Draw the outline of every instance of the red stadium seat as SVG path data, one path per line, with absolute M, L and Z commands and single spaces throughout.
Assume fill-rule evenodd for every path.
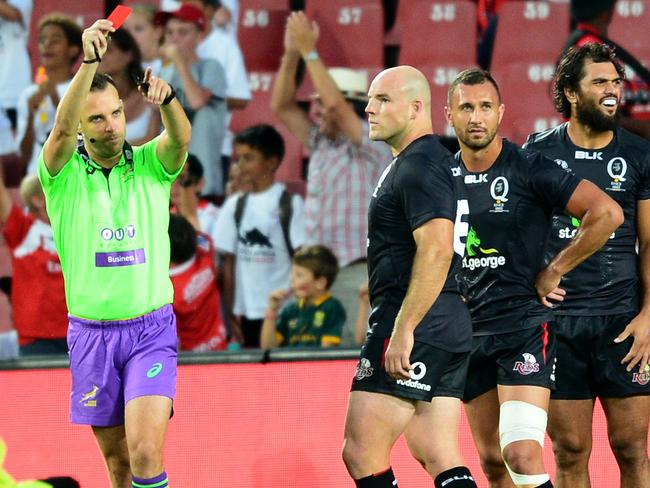
M 640 60 L 645 66 L 650 66 L 650 31 L 648 27 L 650 26 L 650 1 L 646 0 L 619 0 L 616 5 L 615 12 L 612 22 L 608 30 L 608 37 L 624 48 Z
M 31 56 L 33 73 L 35 73 L 39 65 L 38 42 L 37 28 L 41 17 L 52 12 L 62 12 L 72 17 L 84 28 L 89 26 L 96 20 L 105 17 L 105 2 L 102 0 L 93 1 L 83 0 L 67 0 L 64 2 L 53 2 L 50 0 L 34 0 L 32 14 L 29 43 L 29 51 Z
M 302 145 L 286 128 L 273 113 L 270 108 L 270 96 L 276 72 L 249 72 L 249 84 L 252 96 L 251 100 L 245 109 L 234 111 L 230 129 L 235 133 L 251 125 L 265 123 L 272 125 L 282 134 L 285 144 L 285 158 L 276 175 L 277 179 L 281 181 L 296 181 L 302 179 Z
M 320 29 L 320 38 L 318 44 L 318 50 L 326 65 L 359 68 L 375 67 L 384 65 L 383 46 L 383 32 L 384 20 L 383 9 L 379 0 L 332 0 L 326 1 L 312 0 L 307 2 L 306 12 L 310 19 L 316 20 Z
M 499 84 L 506 109 L 501 128 L 501 134 L 516 143 L 523 143 L 530 133 L 541 131 L 559 124 L 563 121 L 561 114 L 556 111 L 553 105 L 551 90 L 552 79 L 555 67 L 554 62 L 548 62 L 544 64 L 528 63 L 514 63 L 493 72 L 495 78 Z
M 544 1 L 513 1 L 504 3 L 500 13 L 492 60 L 492 66 L 509 62 L 517 62 L 551 58 L 555 61 L 561 50 L 569 34 L 569 8 L 568 3 L 564 4 Z
M 401 36 L 401 45 L 399 59 L 400 64 L 409 64 L 417 67 L 422 66 L 448 65 L 469 66 L 474 65 L 476 61 L 477 32 L 475 28 L 476 22 L 476 5 L 470 1 L 446 2 L 427 0 L 417 0 L 409 3 L 408 10 L 404 8 L 400 11 L 401 19 L 408 28 L 403 30 Z
M 240 15 L 238 31 L 239 44 L 244 55 L 246 65 L 249 70 L 260 71 L 268 71 L 277 70 L 283 51 L 283 38 L 286 19 L 290 12 L 287 0 L 241 0 L 240 5 Z
M 543 129 L 561 122 L 561 117 L 555 110 L 552 103 L 551 86 L 554 73 L 556 60 L 568 36 L 569 22 L 569 12 L 567 4 L 525 1 L 527 2 L 506 2 L 501 10 L 492 61 L 492 73 L 499 84 L 506 110 L 502 124 L 502 134 L 517 143 L 523 142 L 529 133 Z

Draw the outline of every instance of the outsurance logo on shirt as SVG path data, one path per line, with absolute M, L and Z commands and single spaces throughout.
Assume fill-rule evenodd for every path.
M 500 254 L 498 250 L 494 248 L 485 248 L 481 247 L 481 240 L 478 236 L 474 228 L 470 227 L 469 231 L 466 238 L 466 254 L 462 261 L 462 267 L 472 270 L 479 268 L 488 268 L 495 269 L 506 264 L 506 258 Z

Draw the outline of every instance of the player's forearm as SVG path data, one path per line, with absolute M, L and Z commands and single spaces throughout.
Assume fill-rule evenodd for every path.
M 287 107 L 295 105 L 296 86 L 295 79 L 296 73 L 300 59 L 299 54 L 294 52 L 285 52 L 282 58 L 279 70 L 272 88 L 270 104 L 272 110 L 277 114 Z
M 569 244 L 555 256 L 548 266 L 558 275 L 562 276 L 569 272 L 598 250 L 607 242 L 611 235 L 623 222 L 622 212 L 617 204 L 613 205 L 604 205 L 587 211 L 576 234 Z
M 160 106 L 160 110 L 162 123 L 171 144 L 179 150 L 185 151 L 189 146 L 191 138 L 191 125 L 183 108 L 175 97 L 169 104 Z
M 415 257 L 410 281 L 406 296 L 395 321 L 395 328 L 412 332 L 417 327 L 438 297 L 444 285 L 453 255 L 453 249 L 442 249 L 436 248 L 425 250 L 417 249 Z

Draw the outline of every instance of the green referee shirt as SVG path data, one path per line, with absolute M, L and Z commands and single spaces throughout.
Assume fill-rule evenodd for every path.
M 43 160 L 43 153 L 39 154 L 38 173 L 46 199 L 47 210 L 64 275 L 67 306 L 71 315 L 92 320 L 115 320 L 136 317 L 150 312 L 173 301 L 173 290 L 169 275 L 170 253 L 168 231 L 170 186 L 182 168 L 172 174 L 168 173 L 156 156 L 157 137 L 144 145 L 131 148 L 127 143 L 121 160 L 106 176 L 100 167 L 78 149 L 57 175 L 51 177 Z
M 298 300 L 290 303 L 283 308 L 276 322 L 276 329 L 277 343 L 281 346 L 301 347 L 306 346 L 336 346 L 340 344 L 341 340 L 342 329 L 346 319 L 345 311 L 340 301 L 328 294 L 327 294 L 314 303 L 307 303 L 303 300 Z

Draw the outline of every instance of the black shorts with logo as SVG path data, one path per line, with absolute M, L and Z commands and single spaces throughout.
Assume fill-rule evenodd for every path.
M 617 315 L 580 317 L 574 316 L 556 316 L 558 349 L 557 356 L 556 390 L 552 395 L 552 399 L 578 400 L 599 397 L 624 397 L 650 394 L 650 371 L 640 372 L 638 364 L 631 372 L 626 371 L 627 366 L 620 363 L 630 350 L 633 343 L 632 336 L 618 344 L 613 341 L 635 317 L 634 313 Z
M 446 351 L 422 342 L 415 341 L 410 360 L 412 368 L 410 380 L 396 380 L 389 376 L 384 368 L 384 355 L 389 343 L 389 339 L 370 335 L 362 347 L 360 357 L 355 376 L 353 380 L 351 390 L 381 393 L 412 400 L 430 402 L 434 396 L 462 397 L 469 359 L 469 353 L 465 352 L 458 353 Z
M 463 401 L 468 402 L 500 385 L 523 385 L 538 386 L 553 389 L 556 351 L 555 324 L 551 322 L 544 322 L 538 326 L 532 327 L 509 333 L 474 337 Z

